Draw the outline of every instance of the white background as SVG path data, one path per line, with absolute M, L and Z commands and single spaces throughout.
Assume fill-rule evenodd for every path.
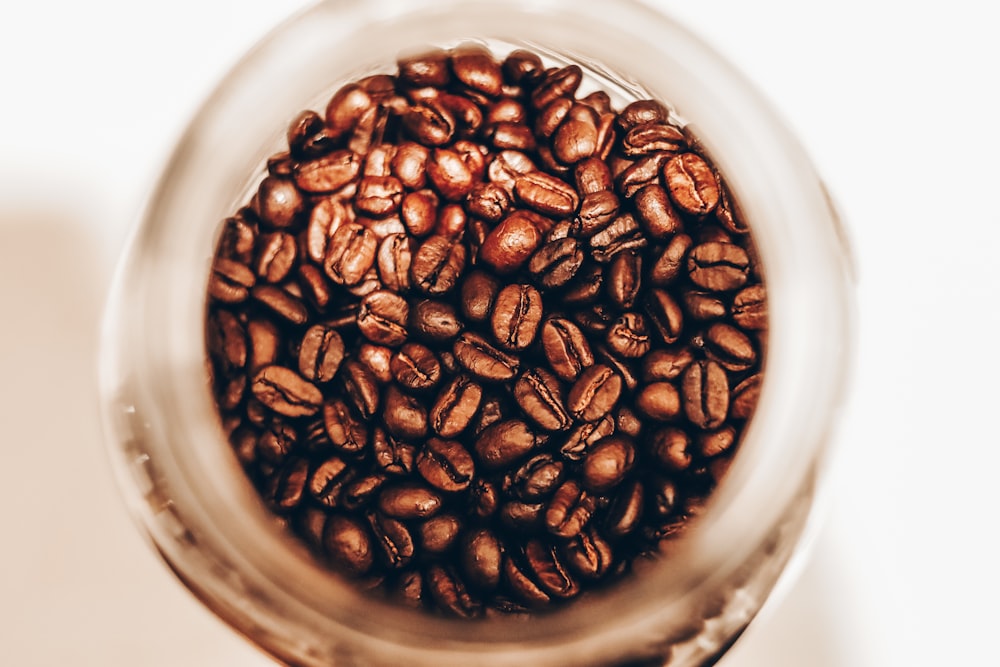
M 998 453 L 1000 242 L 1000 105 L 998 82 L 1000 17 L 982 0 L 936 3 L 875 0 L 816 3 L 775 0 L 665 0 L 661 3 L 733 61 L 769 96 L 812 155 L 846 217 L 858 267 L 859 340 L 852 393 L 837 441 L 827 520 L 801 575 L 751 628 L 724 662 L 724 667 L 994 665 L 1000 550 L 997 545 Z M 112 0 L 23 2 L 0 2 L 0 511 L 0 662 L 24 667 L 72 664 L 77 666 L 270 665 L 204 610 L 165 571 L 131 526 L 107 471 L 97 416 L 94 383 L 96 325 L 112 267 L 129 224 L 167 151 L 196 105 L 241 53 L 303 0 L 177 0 L 150 4 Z

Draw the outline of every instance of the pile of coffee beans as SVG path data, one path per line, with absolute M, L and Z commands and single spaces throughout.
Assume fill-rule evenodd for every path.
M 767 323 L 766 300 L 748 229 L 721 176 L 695 140 L 659 100 L 637 100 L 616 111 L 607 92 L 581 92 L 583 73 L 577 65 L 546 67 L 536 53 L 518 49 L 500 58 L 480 45 L 468 44 L 400 59 L 396 73 L 371 75 L 337 89 L 322 114 L 304 110 L 287 128 L 288 150 L 272 157 L 251 201 L 223 223 L 209 281 L 206 334 L 215 399 L 230 443 L 265 502 L 324 563 L 368 590 L 412 606 L 464 617 L 540 610 L 620 580 L 645 558 L 665 558 L 724 473 L 756 403 Z

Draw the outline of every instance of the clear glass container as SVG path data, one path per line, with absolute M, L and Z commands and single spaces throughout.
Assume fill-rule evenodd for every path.
M 280 26 L 253 49 L 214 90 L 181 138 L 133 233 L 108 302 L 101 354 L 101 393 L 112 460 L 127 501 L 155 549 L 186 586 L 227 623 L 278 659 L 292 665 L 488 665 L 709 664 L 722 655 L 750 622 L 804 543 L 850 358 L 852 302 L 850 268 L 845 239 L 826 191 L 802 149 L 769 105 L 734 68 L 662 12 L 632 0 L 333 0 L 317 4 Z M 339 580 L 284 534 L 244 475 L 223 434 L 208 386 L 204 335 L 205 289 L 219 223 L 248 199 L 269 155 L 279 150 L 287 123 L 300 109 L 317 108 L 339 85 L 364 74 L 391 70 L 399 53 L 428 45 L 449 46 L 467 40 L 481 40 L 500 52 L 525 46 L 556 62 L 576 61 L 619 102 L 639 94 L 668 101 L 699 138 L 725 175 L 751 226 L 766 276 L 770 316 L 769 351 L 760 402 L 733 464 L 679 553 L 602 595 L 532 619 L 449 620 L 406 610 L 370 598 Z

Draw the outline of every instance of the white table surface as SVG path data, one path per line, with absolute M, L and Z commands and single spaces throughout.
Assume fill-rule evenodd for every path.
M 995 604 L 998 593 L 998 435 L 1000 213 L 996 203 L 1000 182 L 999 18 L 991 3 L 973 0 L 932 3 L 877 0 L 812 3 L 777 0 L 665 0 L 661 2 L 739 66 L 770 97 L 809 150 L 845 215 L 859 267 L 859 345 L 852 393 L 837 443 L 828 518 L 801 575 L 750 629 L 723 663 L 725 667 L 864 667 L 998 664 L 991 646 L 1000 616 Z M 96 410 L 94 383 L 96 326 L 112 266 L 132 218 L 169 147 L 195 106 L 238 56 L 274 23 L 304 4 L 302 0 L 178 0 L 158 3 L 54 0 L 0 3 L 0 418 L 3 443 L 0 478 L 0 663 L 23 666 L 267 666 L 269 662 L 201 608 L 169 575 L 134 531 L 107 470 Z

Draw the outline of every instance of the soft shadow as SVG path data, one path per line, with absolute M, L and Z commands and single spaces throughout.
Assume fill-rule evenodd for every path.
M 164 667 L 180 664 L 268 664 L 197 604 L 166 571 L 138 535 L 112 479 L 100 428 L 96 384 L 98 327 L 111 267 L 101 230 L 87 223 L 93 221 L 44 205 L 14 208 L 0 204 L 0 224 L 4 241 L 0 246 L 0 369 L 0 422 L 4 427 L 3 463 L 0 467 L 0 521 L 3 525 L 4 567 L 0 569 L 0 625 L 4 626 L 3 664 L 36 665 L 124 665 L 140 663 L 148 667 Z

